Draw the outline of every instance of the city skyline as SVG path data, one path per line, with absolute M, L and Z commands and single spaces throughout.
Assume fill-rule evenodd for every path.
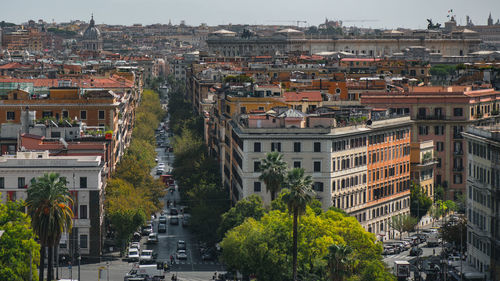
M 427 18 L 442 24 L 449 19 L 449 15 L 455 15 L 457 24 L 465 26 L 467 14 L 475 25 L 485 25 L 490 11 L 495 23 L 500 17 L 500 2 L 491 0 L 481 1 L 482 5 L 473 2 L 461 0 L 457 1 L 448 0 L 436 2 L 426 1 L 408 3 L 401 7 L 399 1 L 387 0 L 382 4 L 364 0 L 356 3 L 344 3 L 338 8 L 335 3 L 324 0 L 315 1 L 307 6 L 298 8 L 286 1 L 279 0 L 271 3 L 257 0 L 250 5 L 241 1 L 233 1 L 231 8 L 225 1 L 217 0 L 208 2 L 195 0 L 179 1 L 145 0 L 137 8 L 137 2 L 128 0 L 119 1 L 115 0 L 102 1 L 92 0 L 73 3 L 70 8 L 64 0 L 54 0 L 51 5 L 31 0 L 24 0 L 19 2 L 5 2 L 0 12 L 0 20 L 18 24 L 26 22 L 31 19 L 35 20 L 42 19 L 47 22 L 68 22 L 72 20 L 81 20 L 88 21 L 93 13 L 97 24 L 118 24 L 122 25 L 166 23 L 179 24 L 183 19 L 187 25 L 198 25 L 204 22 L 211 26 L 218 25 L 234 24 L 295 25 L 297 21 L 307 21 L 299 23 L 301 27 L 316 25 L 324 22 L 326 18 L 330 20 L 343 20 L 345 26 L 352 26 L 390 29 L 399 27 L 408 28 L 427 28 Z M 20 4 L 24 7 L 22 13 L 12 12 L 17 10 Z

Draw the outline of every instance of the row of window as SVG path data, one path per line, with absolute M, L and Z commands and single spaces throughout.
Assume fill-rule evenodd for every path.
M 346 177 L 341 179 L 333 180 L 332 183 L 332 192 L 335 192 L 336 189 L 341 190 L 346 188 L 353 187 L 363 184 L 366 184 L 367 180 L 366 178 L 366 174 L 359 174 L 354 176 Z
M 397 146 L 392 146 L 375 150 L 372 153 L 370 150 L 369 154 L 370 164 L 376 163 L 379 162 L 388 161 L 402 157 L 410 155 L 410 146 L 408 145 L 395 145 Z
M 422 126 L 418 126 L 418 134 L 421 135 L 429 135 L 430 127 L 431 126 L 425 125 L 420 125 Z M 455 138 L 462 138 L 463 126 L 453 126 L 454 139 Z M 437 136 L 446 134 L 445 133 L 445 126 L 441 125 L 436 125 L 438 126 L 434 126 L 434 135 L 438 135 Z
M 371 210 L 371 215 L 370 219 L 373 219 L 382 216 L 387 215 L 394 212 L 405 208 L 410 205 L 409 204 L 410 200 L 409 198 L 405 199 L 402 199 L 392 203 L 386 204 L 383 206 L 378 207 Z M 381 229 L 379 230 L 383 231 L 383 225 L 381 225 Z M 370 214 L 370 212 L 367 213 Z
M 479 229 L 488 232 L 490 231 L 490 224 L 489 220 L 485 214 L 482 214 L 482 212 L 478 210 L 469 208 L 468 211 L 468 221 L 469 223 L 474 225 Z
M 385 197 L 393 195 L 393 194 L 409 190 L 410 186 L 410 182 L 409 178 L 401 181 L 392 181 L 384 183 L 374 185 L 369 188 L 369 198 L 368 198 L 371 202 L 372 198 L 372 192 L 373 194 L 373 200 L 377 200 Z
M 474 164 L 476 163 L 469 162 L 469 167 L 468 171 L 469 177 L 474 179 L 478 182 L 485 184 L 490 184 L 491 182 L 491 174 L 489 169 L 481 167 L 481 166 Z
M 468 153 L 480 157 L 484 159 L 489 160 L 491 159 L 491 150 L 485 145 L 474 142 L 469 141 L 468 144 Z
M 28 188 L 28 186 L 26 183 L 26 178 L 24 177 L 17 177 L 18 181 L 17 188 Z M 87 177 L 80 177 L 80 188 L 87 188 Z M 4 177 L 0 177 L 0 189 L 4 189 L 5 187 L 5 179 Z
M 15 120 L 16 116 L 16 112 L 14 111 L 8 111 L 6 117 L 8 121 L 12 121 Z M 54 116 L 52 111 L 43 111 L 42 114 L 42 118 L 52 117 Z M 87 118 L 87 112 L 86 110 L 82 110 L 81 112 L 80 110 L 80 120 L 86 120 Z M 98 119 L 100 120 L 104 120 L 105 118 L 105 111 L 103 110 L 99 110 L 98 113 Z M 62 118 L 69 118 L 69 112 L 63 109 L 62 114 Z
M 334 158 L 332 160 L 332 169 L 334 172 L 337 171 L 341 171 L 347 169 L 354 168 L 368 164 L 367 163 L 367 158 L 366 153 L 360 153 L 362 154 L 351 155 Z
M 271 151 L 283 152 L 282 151 L 282 149 L 281 142 L 272 142 L 271 145 Z M 301 152 L 303 151 L 301 142 L 294 142 L 293 145 L 293 152 Z M 254 147 L 253 152 L 262 152 L 262 146 L 261 142 L 254 142 Z M 314 142 L 313 145 L 313 151 L 316 152 L 321 152 L 321 142 Z
M 401 163 L 389 166 L 387 166 L 368 171 L 368 178 L 369 182 L 375 182 L 375 181 L 387 179 L 394 176 L 399 176 L 406 173 L 410 171 L 409 161 L 405 163 Z
M 468 194 L 469 200 L 472 200 L 486 207 L 491 208 L 491 195 L 486 193 L 481 192 L 481 190 L 473 187 L 474 186 L 469 186 L 468 189 Z
M 369 141 L 369 145 L 373 145 L 377 144 L 390 142 L 408 138 L 409 134 L 409 129 L 402 129 L 404 130 L 399 130 L 393 131 L 389 133 L 377 134 L 378 135 L 369 136 L 368 141 Z
M 453 108 L 453 116 L 455 117 L 459 117 L 463 116 L 463 108 Z M 431 110 L 427 108 L 423 107 L 419 108 L 418 109 L 418 115 L 421 116 L 426 116 L 428 111 L 431 113 Z M 445 111 L 440 107 L 436 107 L 438 108 L 434 108 L 434 115 L 437 116 L 445 116 Z
M 342 209 L 346 209 L 354 207 L 358 205 L 365 204 L 366 202 L 366 192 L 362 191 L 358 191 L 350 194 L 333 197 L 332 202 L 333 206 Z
M 313 190 L 317 192 L 323 192 L 324 190 L 324 184 L 321 182 L 313 182 Z M 262 190 L 262 183 L 259 181 L 254 181 L 253 191 L 256 192 L 261 192 Z
M 367 145 L 366 140 L 367 142 L 367 137 L 358 137 L 354 138 L 343 140 L 336 141 L 332 142 L 332 150 L 333 152 L 342 151 L 348 149 L 352 149 L 360 147 L 363 147 Z

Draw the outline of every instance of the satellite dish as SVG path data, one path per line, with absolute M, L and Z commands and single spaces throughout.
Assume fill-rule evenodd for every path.
M 366 123 L 366 125 L 370 126 L 371 124 L 372 126 L 372 120 L 368 120 Z

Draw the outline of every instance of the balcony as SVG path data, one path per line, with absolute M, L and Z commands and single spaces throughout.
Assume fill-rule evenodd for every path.
M 463 139 L 463 135 L 461 133 L 463 132 L 455 132 L 453 135 L 453 139 Z
M 454 151 L 453 154 L 457 156 L 459 156 L 463 155 L 463 150 L 456 150 L 458 151 Z
M 422 115 L 418 114 L 416 117 L 417 120 L 446 120 L 446 116 L 444 115 Z
M 463 167 L 453 167 L 453 171 L 456 172 L 462 172 L 463 171 Z

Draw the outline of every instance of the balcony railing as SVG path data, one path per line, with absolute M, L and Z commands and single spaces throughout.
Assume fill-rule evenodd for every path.
M 463 167 L 453 167 L 453 171 L 458 172 L 459 172 L 463 171 Z
M 463 134 L 462 136 L 461 132 L 457 132 L 459 133 L 454 133 L 453 136 L 454 139 L 463 139 Z
M 456 155 L 463 155 L 463 150 L 457 150 L 459 151 L 454 151 L 453 154 Z

